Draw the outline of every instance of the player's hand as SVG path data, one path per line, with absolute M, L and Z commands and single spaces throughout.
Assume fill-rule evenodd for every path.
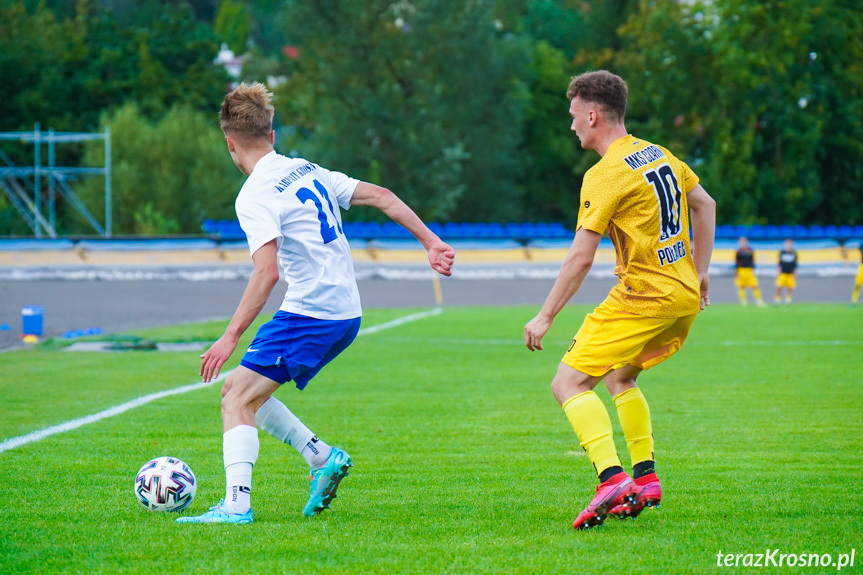
M 199 372 L 199 375 L 203 377 L 203 382 L 209 382 L 218 377 L 223 364 L 228 360 L 236 348 L 239 340 L 225 334 L 210 347 L 205 353 L 200 356 L 202 360 Z
M 428 248 L 428 258 L 432 269 L 445 276 L 452 276 L 451 268 L 454 262 L 455 250 L 443 241 L 439 241 Z
M 700 310 L 704 310 L 710 303 L 708 291 L 709 285 L 709 278 L 708 274 L 704 274 L 700 279 Z
M 538 315 L 525 325 L 524 332 L 524 342 L 526 346 L 530 351 L 543 350 L 541 343 L 542 339 L 552 325 L 552 321 Z

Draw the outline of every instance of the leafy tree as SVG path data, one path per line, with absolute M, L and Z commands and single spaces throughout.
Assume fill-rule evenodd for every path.
M 61 69 L 70 61 L 70 55 L 75 53 L 74 38 L 69 32 L 69 26 L 60 21 L 42 5 L 38 6 L 32 14 L 28 12 L 23 2 L 1 2 L 0 7 L 0 78 L 3 84 L 4 96 L 0 100 L 0 131 L 32 129 L 34 122 L 41 121 L 46 124 L 46 118 L 57 117 L 57 109 L 62 109 L 68 87 Z M 62 122 L 56 122 L 57 128 L 65 128 Z
M 518 190 L 515 180 L 520 168 L 517 155 L 522 91 L 518 80 L 526 63 L 524 45 L 496 25 L 495 2 L 481 0 L 470 2 L 420 0 L 410 3 L 378 0 L 362 3 L 329 3 L 326 10 L 307 0 L 288 2 L 287 36 L 299 45 L 300 57 L 290 81 L 278 90 L 277 110 L 283 122 L 290 126 L 285 138 L 288 147 L 312 159 L 361 178 L 377 179 L 403 196 L 427 219 L 505 219 L 518 204 Z
M 128 104 L 105 116 L 104 123 L 111 125 L 112 141 L 113 232 L 117 235 L 141 234 L 201 233 L 201 221 L 210 218 L 234 218 L 233 202 L 245 178 L 233 164 L 226 149 L 222 134 L 210 116 L 181 106 L 172 107 L 160 120 L 148 120 L 135 104 Z M 78 186 L 81 197 L 94 213 L 104 212 L 103 182 L 94 180 L 80 182 Z M 104 146 L 96 144 L 88 147 L 85 160 L 90 165 L 100 165 L 104 160 Z M 82 223 L 70 214 L 67 225 L 78 231 L 86 231 Z
M 97 131 L 102 114 L 127 102 L 137 102 L 135 109 L 151 118 L 160 118 L 176 107 L 183 106 L 200 110 L 214 117 L 229 82 L 224 70 L 213 65 L 212 61 L 218 47 L 215 35 L 207 25 L 195 20 L 188 6 L 162 6 L 151 22 L 125 27 L 109 12 L 92 3 L 78 1 L 74 16 L 57 17 L 41 3 L 29 10 L 25 2 L 4 0 L 0 4 L 0 78 L 8 95 L 0 100 L 0 131 L 31 129 L 37 121 L 43 129 L 53 128 L 60 131 Z M 57 146 L 57 165 L 77 165 L 82 163 L 81 146 Z M 3 147 L 17 164 L 32 164 L 32 146 Z M 177 205 L 177 213 L 165 212 L 167 218 L 176 220 L 184 230 L 199 231 L 199 226 L 190 226 L 184 206 Z M 0 220 L 19 218 L 5 200 L 0 206 Z M 58 205 L 60 222 L 76 220 L 62 200 Z M 129 232 L 135 228 L 130 220 L 123 225 Z M 207 129 L 212 131 L 215 121 L 210 119 Z
M 249 15 L 245 8 L 242 4 L 228 0 L 222 0 L 214 25 L 215 31 L 222 40 L 227 43 L 231 50 L 238 54 L 244 52 L 249 38 L 251 27 Z
M 570 120 L 565 92 L 570 79 L 569 66 L 562 52 L 541 40 L 534 46 L 531 64 L 530 92 L 525 114 L 523 147 L 525 168 L 523 204 L 523 213 L 527 219 L 546 221 L 565 221 L 574 226 L 577 218 L 580 183 L 574 172 L 579 160 L 578 142 L 570 130 Z
M 35 122 L 61 130 L 87 131 L 97 126 L 101 112 L 130 100 L 138 101 L 149 115 L 160 114 L 174 104 L 186 104 L 201 110 L 211 111 L 218 108 L 228 82 L 225 72 L 212 63 L 219 46 L 212 29 L 194 19 L 189 6 L 163 8 L 158 17 L 147 27 L 122 27 L 111 13 L 95 8 L 86 2 L 78 2 L 78 11 L 74 17 L 59 19 L 40 3 L 31 14 L 20 0 L 0 2 L 0 76 L 9 97 L 0 100 L 0 130 L 30 129 Z
M 601 50 L 581 52 L 576 61 L 583 67 L 608 67 L 624 76 L 631 88 L 628 128 L 668 146 L 687 160 L 701 177 L 706 188 L 718 199 L 720 222 L 849 223 L 863 221 L 863 208 L 852 198 L 861 196 L 861 148 L 854 145 L 863 134 L 862 74 L 858 72 L 863 50 L 863 16 L 842 1 L 787 0 L 782 3 L 751 3 L 739 0 L 716 3 L 681 3 L 670 0 L 643 0 L 618 32 L 622 47 L 612 54 Z

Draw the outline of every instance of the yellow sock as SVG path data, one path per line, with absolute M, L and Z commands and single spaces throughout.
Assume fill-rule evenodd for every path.
M 612 437 L 612 427 L 608 413 L 602 402 L 594 391 L 590 391 L 574 396 L 563 405 L 563 409 L 574 430 L 593 465 L 598 476 L 606 469 L 615 466 L 621 466 Z
M 746 302 L 746 293 L 744 288 L 738 288 L 738 296 L 741 303 L 745 304 Z
M 857 303 L 861 289 L 861 285 L 857 284 L 859 285 L 855 285 L 852 295 L 852 301 L 853 303 Z
M 758 301 L 762 301 L 762 296 L 761 292 L 759 288 L 753 288 L 753 294 L 757 302 Z
M 632 388 L 615 396 L 614 401 L 630 454 L 633 466 L 644 461 L 654 461 L 654 441 L 649 407 L 643 394 L 639 388 Z

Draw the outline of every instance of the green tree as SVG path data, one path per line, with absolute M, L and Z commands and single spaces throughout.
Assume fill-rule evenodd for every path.
M 236 54 L 244 53 L 251 29 L 250 17 L 244 5 L 230 0 L 222 0 L 214 25 L 214 29 L 216 33 Z
M 561 51 L 540 40 L 534 47 L 530 68 L 532 74 L 529 80 L 529 101 L 526 107 L 523 146 L 524 178 L 523 213 L 527 219 L 546 221 L 565 221 L 574 227 L 578 211 L 579 182 L 575 176 L 575 169 L 579 162 L 578 141 L 570 130 L 569 104 L 565 96 L 566 88 L 570 80 L 569 65 Z
M 146 25 L 121 26 L 111 13 L 84 1 L 78 1 L 76 15 L 60 19 L 40 4 L 30 13 L 23 2 L 4 0 L 0 5 L 0 74 L 7 97 L 0 99 L 0 130 L 31 129 L 35 122 L 61 130 L 87 131 L 97 126 L 101 112 L 130 100 L 137 101 L 149 115 L 159 115 L 175 104 L 185 104 L 203 111 L 217 110 L 229 81 L 224 70 L 212 64 L 218 49 L 217 37 L 207 25 L 195 20 L 188 6 L 163 8 L 156 19 Z
M 575 60 L 582 69 L 607 67 L 621 74 L 630 84 L 629 130 L 669 147 L 689 162 L 718 201 L 720 222 L 850 223 L 863 221 L 863 209 L 855 199 L 861 197 L 861 147 L 855 144 L 863 134 L 863 77 L 859 67 L 863 50 L 863 15 L 843 1 L 787 0 L 781 3 L 751 3 L 739 0 L 716 3 L 682 3 L 671 0 L 643 0 L 619 30 L 620 49 L 613 52 L 601 49 L 581 51 Z
M 172 107 L 160 120 L 148 120 L 135 104 L 128 104 L 105 116 L 104 122 L 111 126 L 113 179 L 113 234 L 140 234 L 201 233 L 201 221 L 210 218 L 234 218 L 233 202 L 245 178 L 234 166 L 226 149 L 223 136 L 209 115 L 181 106 Z M 78 189 L 82 198 L 94 213 L 104 212 L 103 183 L 94 179 L 79 183 Z M 100 165 L 104 160 L 104 146 L 96 144 L 88 147 L 85 160 L 90 165 Z M 78 232 L 87 230 L 81 221 L 70 215 L 66 225 Z
M 283 123 L 289 126 L 283 135 L 288 147 L 309 158 L 363 179 L 379 173 L 381 182 L 403 196 L 427 219 L 505 219 L 519 206 L 517 179 L 520 167 L 517 156 L 524 90 L 519 81 L 527 60 L 525 47 L 517 37 L 499 29 L 494 2 L 421 1 L 396 3 L 380 0 L 363 3 L 330 3 L 324 11 L 314 1 L 296 0 L 288 3 L 287 36 L 297 43 L 301 55 L 289 82 L 278 89 L 277 110 Z

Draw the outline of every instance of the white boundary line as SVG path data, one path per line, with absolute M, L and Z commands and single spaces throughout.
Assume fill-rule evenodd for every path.
M 209 382 L 201 382 L 147 395 L 107 409 L 100 412 L 29 433 L 25 435 L 10 438 L 0 442 L 0 453 L 19 447 L 26 444 L 38 441 L 53 435 L 65 432 L 111 417 L 140 406 L 165 397 L 181 394 L 212 386 L 217 382 L 225 379 L 233 370 L 221 373 L 219 377 Z M 435 308 L 428 311 L 404 316 L 388 322 L 360 329 L 357 336 L 371 334 L 414 321 L 442 314 L 442 308 Z
M 440 315 L 444 311 L 440 308 L 434 308 L 424 312 L 422 312 L 401 317 L 391 321 L 361 329 L 357 334 L 360 335 L 371 334 L 410 322 L 434 316 Z

